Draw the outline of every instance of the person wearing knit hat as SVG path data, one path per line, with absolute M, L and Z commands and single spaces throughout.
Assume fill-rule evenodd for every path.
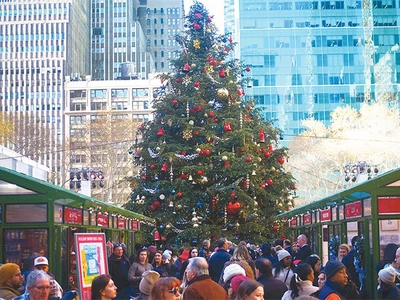
M 380 270 L 378 274 L 378 280 L 379 284 L 378 289 L 378 295 L 379 299 L 400 299 L 400 289 L 397 287 L 395 282 L 396 278 L 396 272 L 394 268 L 390 266 Z
M 292 257 L 288 251 L 284 250 L 281 250 L 277 252 L 277 254 L 279 259 L 278 263 L 272 265 L 275 267 L 273 271 L 274 278 L 283 282 L 289 290 L 290 285 L 290 281 L 293 275 L 294 275 L 294 271 L 296 267 L 293 263 L 292 261 Z
M 344 287 L 348 284 L 349 281 L 346 267 L 343 263 L 337 260 L 331 260 L 327 262 L 327 263 L 324 269 L 326 276 L 326 280 L 325 284 L 321 290 L 319 295 L 319 299 L 326 299 L 330 295 L 335 295 L 336 297 L 340 297 L 340 299 L 345 299 L 346 291 Z
M 235 263 L 228 265 L 223 271 L 223 280 L 225 283 L 235 276 L 240 275 L 245 275 L 245 270 L 239 265 Z
M 160 278 L 160 274 L 157 272 L 152 270 L 148 270 L 143 273 L 142 276 L 143 277 L 139 285 L 139 287 L 140 293 L 138 297 L 134 298 L 134 300 L 145 300 L 149 299 L 149 296 L 153 287 L 154 283 Z
M 396 273 L 393 267 L 389 266 L 389 267 L 383 269 L 379 271 L 378 276 L 380 280 L 388 284 L 391 284 L 395 282 L 396 277 Z
M 6 300 L 10 300 L 20 295 L 20 294 L 17 290 L 22 286 L 23 280 L 23 276 L 21 273 L 20 268 L 17 264 L 11 263 L 6 263 L 0 267 L 0 297 Z
M 229 299 L 234 299 L 236 296 L 240 285 L 243 281 L 251 279 L 251 278 L 248 277 L 243 275 L 237 275 L 233 277 L 231 281 L 230 288 L 228 289 L 228 293 Z
M 280 261 L 285 258 L 289 256 L 291 256 L 291 255 L 288 251 L 284 250 L 281 250 L 277 252 L 278 261 Z

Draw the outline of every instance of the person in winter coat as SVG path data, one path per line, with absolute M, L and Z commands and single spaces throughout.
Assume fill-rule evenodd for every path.
M 379 271 L 378 276 L 379 287 L 378 290 L 378 299 L 383 300 L 389 300 L 400 299 L 400 289 L 397 287 L 395 282 L 396 278 L 396 272 L 393 267 L 389 266 L 389 267 L 383 269 Z
M 294 274 L 294 269 L 295 271 L 296 266 L 293 264 L 291 255 L 285 250 L 281 250 L 277 252 L 279 263 L 276 264 L 274 271 L 273 269 L 274 278 L 279 280 L 286 284 L 286 285 L 289 289 L 291 279 Z
M 147 256 L 147 249 L 144 248 L 140 250 L 139 251 L 134 262 L 131 266 L 128 272 L 128 280 L 131 285 L 132 289 L 133 287 L 132 294 L 133 296 L 137 296 L 140 292 L 139 287 L 140 282 L 142 279 L 142 274 L 146 271 L 151 270 L 153 269 L 152 265 L 148 263 Z
M 308 296 L 317 291 L 318 287 L 313 286 L 314 276 L 314 272 L 310 265 L 306 263 L 299 263 L 295 270 L 295 272 L 291 279 L 290 284 L 290 289 L 283 294 L 282 300 L 290 300 L 299 298 L 301 296 Z
M 324 269 L 326 276 L 326 281 L 323 287 L 320 292 L 319 297 L 320 300 L 341 300 L 346 299 L 346 294 L 347 292 L 345 288 L 349 281 L 347 272 L 346 267 L 343 263 L 337 260 L 331 260 L 327 262 L 327 263 Z
M 128 257 L 124 254 L 124 250 L 122 244 L 113 244 L 113 252 L 108 259 L 108 263 L 109 273 L 113 279 L 114 283 L 118 289 L 117 298 L 115 299 L 125 299 L 129 298 L 130 294 L 130 285 L 128 279 L 128 272 L 131 265 Z

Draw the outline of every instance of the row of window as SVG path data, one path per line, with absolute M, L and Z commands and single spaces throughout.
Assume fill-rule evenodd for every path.
M 315 10 L 319 9 L 324 10 L 349 9 L 362 9 L 362 1 L 356 0 L 358 1 L 319 1 L 308 1 L 282 2 L 251 3 L 246 6 L 246 10 L 251 11 L 281 10 Z M 396 8 L 396 4 L 395 0 L 375 0 L 371 2 L 374 9 L 381 8 L 385 9 L 390 8 Z
M 104 102 L 92 102 L 90 105 L 90 110 L 93 111 L 97 111 L 108 110 L 107 102 L 102 101 Z M 135 110 L 142 110 L 149 109 L 149 102 L 147 101 L 132 101 L 132 109 Z M 119 101 L 121 102 L 113 102 L 111 105 L 111 109 L 114 110 L 128 110 L 128 103 L 124 101 Z M 70 110 L 73 111 L 86 111 L 87 105 L 86 107 L 86 103 L 71 103 L 70 106 Z
M 0 42 L 7 41 L 49 41 L 60 40 L 65 40 L 65 34 L 63 33 L 57 33 L 55 34 L 22 34 L 16 35 L 12 34 L 8 35 L 0 35 Z
M 180 9 L 178 8 L 167 8 L 167 14 L 170 15 L 180 15 Z M 159 11 L 162 15 L 164 12 L 164 8 L 160 8 Z M 151 9 L 149 8 L 147 8 L 147 14 L 149 14 L 151 13 Z M 153 11 L 154 14 L 157 14 L 157 8 L 154 8 Z

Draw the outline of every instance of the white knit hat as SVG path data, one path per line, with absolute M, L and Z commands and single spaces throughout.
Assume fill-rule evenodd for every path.
M 394 268 L 390 266 L 379 271 L 378 274 L 379 279 L 380 279 L 384 282 L 390 284 L 394 283 L 396 278 L 396 272 Z
M 223 278 L 224 282 L 226 282 L 233 277 L 237 275 L 246 275 L 245 272 L 245 270 L 239 265 L 235 263 L 232 263 L 225 268 L 223 272 L 224 273 Z
M 287 251 L 285 250 L 280 250 L 277 252 L 278 260 L 280 261 L 284 258 L 292 255 Z

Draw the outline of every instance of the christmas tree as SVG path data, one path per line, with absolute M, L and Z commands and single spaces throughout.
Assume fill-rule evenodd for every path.
M 201 3 L 196 1 L 185 18 L 185 30 L 176 38 L 183 50 L 178 59 L 171 61 L 175 72 L 161 75 L 162 91 L 153 102 L 154 120 L 141 125 L 139 130 L 143 140 L 137 146 L 137 161 L 140 166 L 139 176 L 131 179 L 132 192 L 130 201 L 126 204 L 127 208 L 156 219 L 156 229 L 161 235 L 162 240 L 175 244 L 197 242 L 207 238 L 215 239 L 224 235 L 234 241 L 249 239 L 255 242 L 273 238 L 278 235 L 279 225 L 273 216 L 290 208 L 292 204 L 291 195 L 294 188 L 292 176 L 283 169 L 288 156 L 287 150 L 278 144 L 282 134 L 270 121 L 264 121 L 251 100 L 245 94 L 244 87 L 250 86 L 251 78 L 245 75 L 252 69 L 231 56 L 235 45 L 229 34 L 218 36 L 211 16 Z

